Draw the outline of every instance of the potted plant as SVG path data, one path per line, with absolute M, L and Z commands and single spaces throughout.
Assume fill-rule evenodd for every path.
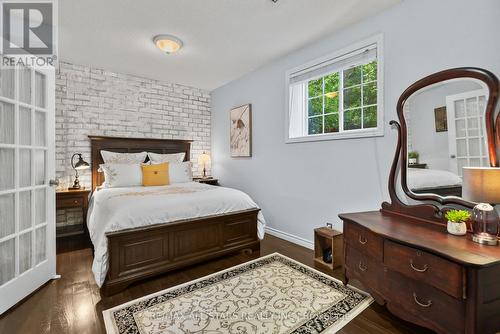
M 419 154 L 417 151 L 410 151 L 408 154 L 408 162 L 410 165 L 419 163 L 418 162 Z
M 445 217 L 447 220 L 447 230 L 450 234 L 457 235 L 465 235 L 467 231 L 467 227 L 466 222 L 470 219 L 471 215 L 469 211 L 463 210 L 450 210 L 446 212 Z

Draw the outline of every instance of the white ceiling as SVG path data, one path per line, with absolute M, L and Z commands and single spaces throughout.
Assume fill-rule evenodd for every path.
M 270 0 L 63 0 L 59 2 L 59 57 L 64 61 L 125 73 L 212 90 L 302 46 L 400 2 L 395 0 L 280 0 L 275 4 Z M 152 37 L 158 34 L 172 34 L 183 40 L 184 46 L 181 51 L 173 55 L 162 54 L 152 43 Z

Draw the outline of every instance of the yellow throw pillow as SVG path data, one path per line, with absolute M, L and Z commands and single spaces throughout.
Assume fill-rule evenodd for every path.
M 142 170 L 143 180 L 143 186 L 161 186 L 170 184 L 169 175 L 169 163 L 160 163 L 162 164 L 143 165 L 141 166 Z

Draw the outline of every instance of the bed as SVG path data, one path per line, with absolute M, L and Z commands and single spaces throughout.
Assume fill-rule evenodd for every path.
M 407 179 L 409 189 L 414 193 L 420 194 L 427 193 L 433 193 L 442 196 L 455 196 L 462 197 L 462 179 L 457 175 L 449 171 L 443 170 L 412 168 L 407 168 Z
M 260 240 L 258 236 L 263 237 L 264 221 L 259 208 L 246 194 L 233 189 L 212 186 L 191 182 L 185 184 L 155 187 L 115 188 L 98 190 L 104 181 L 104 176 L 99 170 L 99 165 L 103 163 L 101 150 L 125 153 L 135 153 L 145 151 L 164 154 L 186 152 L 184 161 L 189 160 L 191 142 L 186 140 L 120 138 L 113 137 L 89 136 L 91 143 L 92 195 L 88 218 L 88 225 L 94 247 L 94 258 L 93 269 L 96 281 L 104 295 L 111 295 L 121 291 L 131 284 L 146 278 L 242 250 L 256 251 L 260 249 Z M 169 201 L 175 197 L 176 201 Z M 218 202 L 218 198 L 225 198 Z

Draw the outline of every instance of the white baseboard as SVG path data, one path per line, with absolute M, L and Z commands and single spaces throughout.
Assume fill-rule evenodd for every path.
M 308 240 L 291 234 L 286 232 L 281 231 L 270 227 L 266 226 L 266 233 L 299 245 L 310 249 L 314 249 L 314 245 L 313 241 Z

